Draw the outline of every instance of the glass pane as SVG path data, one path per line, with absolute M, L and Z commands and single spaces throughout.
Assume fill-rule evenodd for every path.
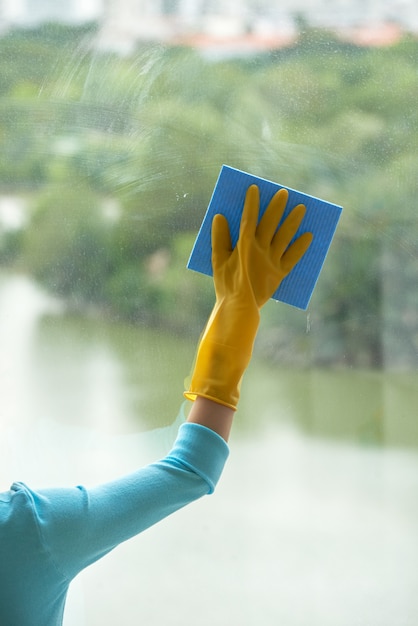
M 310 626 L 417 624 L 418 422 L 418 329 L 417 106 L 418 13 L 412 3 L 373 3 L 179 2 L 2 2 L 0 16 L 0 462 L 3 491 L 16 479 L 35 487 L 102 483 L 166 454 L 188 407 L 181 396 L 201 331 L 215 299 L 211 279 L 186 270 L 187 260 L 223 163 L 344 206 L 343 216 L 307 312 L 270 301 L 265 307 L 252 361 L 244 379 L 231 442 L 231 455 L 216 493 L 187 508 L 108 555 L 73 581 L 64 624 L 166 623 Z

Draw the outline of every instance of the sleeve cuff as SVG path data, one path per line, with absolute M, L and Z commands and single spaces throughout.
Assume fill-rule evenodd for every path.
M 222 437 L 210 429 L 200 424 L 186 422 L 180 426 L 177 438 L 168 457 L 176 460 L 184 465 L 201 477 L 209 485 L 209 493 L 213 493 L 216 485 L 220 477 L 229 454 L 229 447 Z

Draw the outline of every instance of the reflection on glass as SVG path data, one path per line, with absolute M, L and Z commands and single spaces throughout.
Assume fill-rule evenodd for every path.
M 183 382 L 191 366 L 196 342 L 213 300 L 211 281 L 183 269 L 222 162 L 343 205 L 343 218 L 307 314 L 271 302 L 265 309 L 254 361 L 246 374 L 228 469 L 216 495 L 113 554 L 81 578 L 69 600 L 67 624 L 162 623 L 226 624 L 351 625 L 358 620 L 374 626 L 417 623 L 417 456 L 418 278 L 416 193 L 417 147 L 416 101 L 418 43 L 412 29 L 418 18 L 407 2 L 391 35 L 382 22 L 391 15 L 367 10 L 373 20 L 356 27 L 356 2 L 349 23 L 338 23 L 338 10 L 329 22 L 314 23 L 308 11 L 273 10 L 270 3 L 247 3 L 244 17 L 218 3 L 143 3 L 124 40 L 128 3 L 109 3 L 89 8 L 99 22 L 75 25 L 77 13 L 59 16 L 66 22 L 29 26 L 5 5 L 0 40 L 0 351 L 1 465 L 4 487 L 17 478 L 39 483 L 100 481 L 133 468 L 167 449 L 165 429 L 181 411 Z M 330 15 L 330 3 L 322 3 L 323 15 Z

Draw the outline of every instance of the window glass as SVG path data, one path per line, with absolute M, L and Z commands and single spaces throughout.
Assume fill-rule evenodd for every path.
M 199 337 L 215 298 L 211 279 L 186 270 L 187 260 L 223 163 L 344 206 L 343 215 L 307 312 L 271 301 L 265 306 L 252 362 L 245 376 L 231 440 L 231 457 L 216 492 L 122 546 L 81 575 L 70 588 L 65 626 L 114 623 L 321 626 L 417 624 L 418 422 L 418 221 L 416 208 L 418 153 L 418 14 L 414 3 L 246 2 L 9 2 L 2 0 L 0 12 L 0 462 L 3 490 L 17 479 L 34 486 L 95 484 L 125 473 L 166 453 L 184 413 L 182 393 Z

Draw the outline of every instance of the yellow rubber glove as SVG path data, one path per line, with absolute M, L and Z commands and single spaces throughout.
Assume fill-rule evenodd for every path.
M 250 361 L 260 319 L 260 309 L 272 296 L 280 284 L 306 252 L 312 240 L 311 233 L 305 233 L 289 246 L 305 215 L 305 205 L 298 205 L 292 210 L 277 231 L 277 227 L 286 207 L 288 192 L 282 189 L 274 195 L 258 225 L 259 207 L 259 190 L 255 184 L 247 190 L 237 245 L 232 249 L 228 222 L 223 215 L 215 215 L 212 225 L 212 260 L 216 301 L 199 344 L 193 372 L 189 388 L 183 395 L 193 401 L 200 395 L 235 409 L 238 403 L 241 378 Z

